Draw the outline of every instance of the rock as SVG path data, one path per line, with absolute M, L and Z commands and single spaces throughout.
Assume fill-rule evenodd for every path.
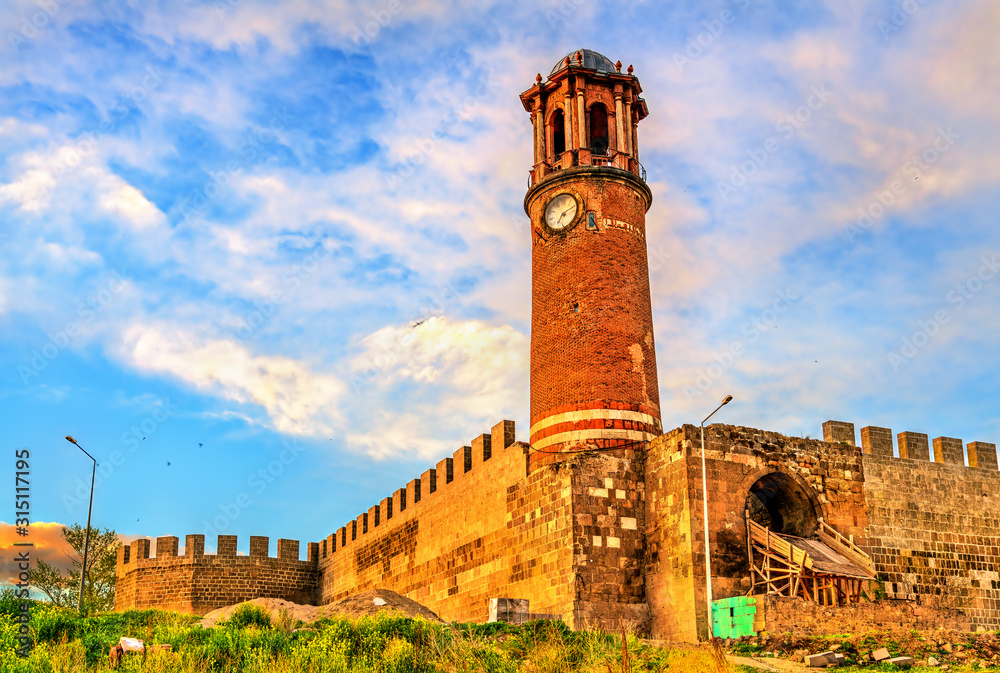
M 907 669 L 913 666 L 915 660 L 911 657 L 901 656 L 900 657 L 896 657 L 886 660 L 884 663 L 892 664 L 898 667 L 902 668 Z
M 890 659 L 891 655 L 886 648 L 879 648 L 872 653 L 872 657 L 875 662 L 881 662 Z
M 949 643 L 945 643 L 942 648 L 945 652 L 949 653 L 949 654 L 953 652 L 953 646 Z
M 804 660 L 805 664 L 809 667 L 826 667 L 830 665 L 837 665 L 837 660 L 836 655 L 831 651 L 827 651 L 825 652 L 806 656 Z
M 927 658 L 927 665 L 930 666 L 934 667 L 938 666 L 940 662 L 934 657 L 932 656 Z

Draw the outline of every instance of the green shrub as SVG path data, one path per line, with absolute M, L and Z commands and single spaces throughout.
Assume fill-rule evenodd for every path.
M 262 606 L 250 603 L 243 603 L 234 610 L 226 624 L 226 626 L 234 628 L 245 628 L 251 625 L 266 629 L 270 628 L 272 623 L 268 611 Z

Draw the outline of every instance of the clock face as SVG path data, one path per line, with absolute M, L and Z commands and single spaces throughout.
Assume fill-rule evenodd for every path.
M 544 217 L 546 225 L 553 231 L 563 231 L 575 221 L 579 209 L 579 205 L 575 197 L 568 193 L 563 193 L 552 198 L 546 206 Z

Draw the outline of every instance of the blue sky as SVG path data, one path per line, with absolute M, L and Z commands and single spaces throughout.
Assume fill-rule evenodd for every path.
M 1000 440 L 997 398 L 1000 367 L 999 208 L 1000 9 L 989 0 L 895 5 L 882 1 L 603 3 L 585 1 L 483 2 L 51 2 L 47 13 L 30 0 L 13 0 L 0 11 L 0 396 L 7 446 L 32 450 L 33 519 L 66 524 L 86 519 L 86 503 L 76 497 L 89 461 L 62 437 L 71 433 L 103 463 L 94 506 L 95 524 L 136 535 L 237 534 L 244 552 L 250 534 L 318 541 L 504 417 L 513 419 L 526 440 L 530 311 L 530 238 L 521 205 L 531 160 L 531 126 L 516 96 L 566 54 L 584 46 L 634 65 L 651 113 L 640 127 L 639 150 L 655 195 L 647 226 L 664 428 L 699 422 L 727 392 L 737 399 L 718 420 L 814 437 L 825 419 L 983 441 Z

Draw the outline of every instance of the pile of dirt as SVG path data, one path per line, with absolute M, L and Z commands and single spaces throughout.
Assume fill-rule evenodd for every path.
M 276 598 L 259 598 L 247 602 L 261 606 L 268 611 L 273 621 L 278 619 L 282 611 L 286 609 L 293 623 L 301 620 L 305 625 L 325 617 L 342 617 L 357 618 L 387 612 L 404 616 L 424 619 L 433 623 L 444 623 L 436 614 L 417 602 L 388 590 L 377 589 L 356 594 L 333 603 L 321 606 L 302 605 Z M 228 619 L 240 603 L 208 612 L 202 619 L 201 624 L 204 628 L 214 626 L 219 622 Z

